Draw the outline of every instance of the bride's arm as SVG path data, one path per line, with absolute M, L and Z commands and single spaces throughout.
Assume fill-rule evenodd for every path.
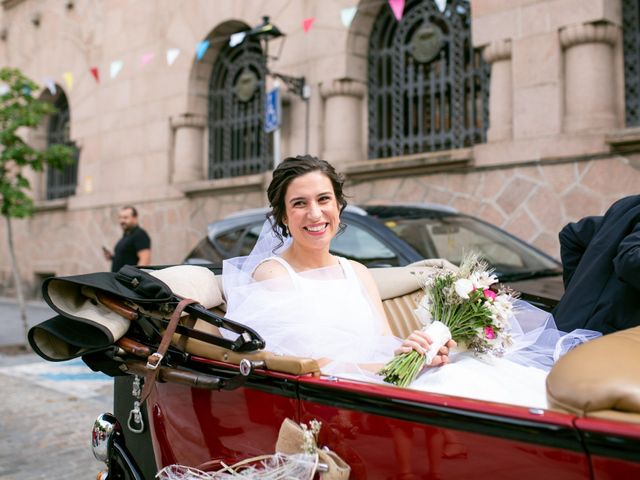
M 350 261 L 361 283 L 368 295 L 369 299 L 372 303 L 378 315 L 383 321 L 383 334 L 386 335 L 392 336 L 393 334 L 391 330 L 389 322 L 384 309 L 380 293 L 374 278 L 365 266 L 355 261 Z

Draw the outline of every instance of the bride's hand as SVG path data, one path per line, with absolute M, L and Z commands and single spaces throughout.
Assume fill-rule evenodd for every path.
M 394 354 L 397 355 L 410 352 L 411 350 L 415 350 L 419 353 L 424 355 L 430 347 L 432 340 L 429 335 L 420 330 L 416 330 L 407 337 L 399 348 L 394 351 Z M 445 345 L 441 347 L 438 353 L 429 366 L 436 366 L 448 363 L 449 361 L 449 350 L 457 345 L 454 340 L 449 340 Z

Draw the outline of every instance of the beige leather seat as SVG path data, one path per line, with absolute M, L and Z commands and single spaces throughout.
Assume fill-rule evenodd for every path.
M 549 404 L 552 408 L 585 416 L 640 423 L 640 326 L 604 336 L 578 346 L 560 359 L 554 366 L 547 378 L 547 395 Z

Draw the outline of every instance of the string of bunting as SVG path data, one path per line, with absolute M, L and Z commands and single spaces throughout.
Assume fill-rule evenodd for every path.
M 377 2 L 373 2 L 361 7 L 348 7 L 340 10 L 340 20 L 343 26 L 349 28 L 358 11 L 369 10 L 377 8 L 383 3 L 387 3 L 398 22 L 404 17 L 405 0 L 381 0 Z M 195 47 L 196 60 L 201 61 L 210 47 L 215 43 L 227 43 L 232 48 L 242 43 L 246 36 L 246 32 L 237 32 L 227 38 L 211 40 L 207 39 L 199 42 Z M 113 80 L 120 74 L 124 67 L 124 60 L 115 60 L 109 63 L 109 78 Z M 171 48 L 165 51 L 166 64 L 170 67 L 175 63 L 181 53 L 180 48 Z M 143 68 L 154 61 L 156 54 L 152 52 L 144 52 L 139 59 L 139 67 Z M 74 84 L 74 73 L 66 70 L 62 75 L 66 89 L 72 91 Z M 312 16 L 302 20 L 301 27 L 305 34 L 312 30 L 313 26 L 317 19 Z M 57 90 L 55 81 L 52 77 L 44 77 L 43 84 L 53 96 Z M 100 67 L 91 65 L 89 72 L 94 79 L 96 83 L 100 83 L 101 79 Z M 444 11 L 448 0 L 433 0 L 440 11 Z

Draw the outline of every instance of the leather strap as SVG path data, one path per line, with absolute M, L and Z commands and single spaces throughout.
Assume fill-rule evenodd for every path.
M 144 384 L 140 400 L 141 406 L 150 394 L 158 375 L 160 364 L 171 342 L 172 337 L 175 332 L 183 310 L 189 305 L 197 302 L 196 300 L 188 299 L 183 299 L 178 304 L 172 314 L 166 328 L 159 346 L 156 352 L 151 354 L 147 359 L 146 368 L 147 372 L 144 379 Z

